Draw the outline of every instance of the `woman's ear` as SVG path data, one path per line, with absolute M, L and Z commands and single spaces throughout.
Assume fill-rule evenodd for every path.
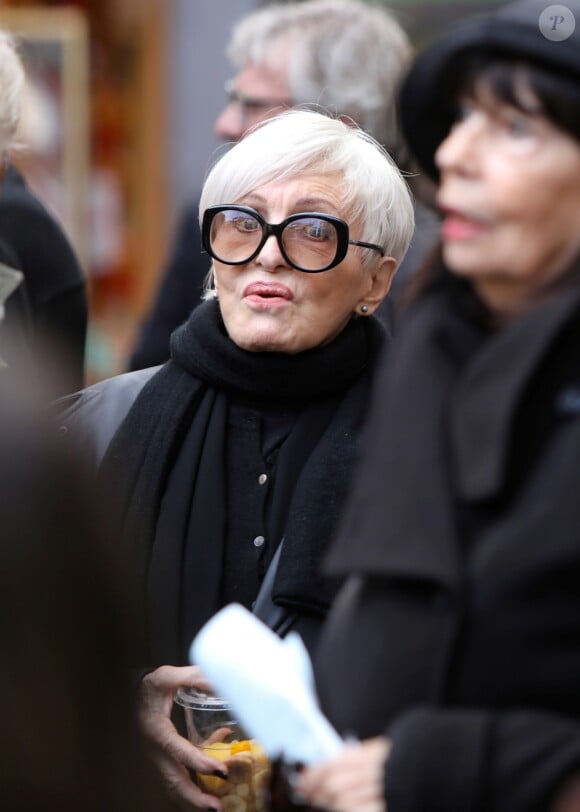
M 368 291 L 364 295 L 358 302 L 354 312 L 370 315 L 376 310 L 388 293 L 396 270 L 399 264 L 398 260 L 392 257 L 382 257 L 376 266 L 372 269 Z

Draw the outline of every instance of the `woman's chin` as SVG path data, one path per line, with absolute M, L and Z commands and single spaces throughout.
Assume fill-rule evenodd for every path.
M 281 333 L 280 329 L 261 329 L 257 330 L 233 330 L 230 334 L 230 338 L 241 348 L 249 352 L 274 352 L 289 353 L 297 351 L 292 348 L 292 342 L 286 339 Z
M 482 256 L 479 252 L 472 250 L 471 246 L 448 244 L 444 244 L 442 253 L 444 262 L 451 273 L 457 276 L 475 279 L 481 274 L 485 274 L 486 267 L 482 260 Z
M 228 319 L 226 314 L 224 320 L 229 337 L 241 348 L 249 352 L 274 352 L 288 354 L 296 354 L 327 343 L 333 339 L 340 331 L 336 326 L 334 319 L 328 324 L 323 321 L 313 322 L 312 318 L 292 319 L 266 317 L 262 316 L 249 319 Z

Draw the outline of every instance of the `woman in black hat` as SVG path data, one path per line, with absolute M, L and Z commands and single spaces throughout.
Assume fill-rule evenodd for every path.
M 341 530 L 325 566 L 328 574 L 349 576 L 327 622 L 316 666 L 322 706 L 338 730 L 365 741 L 348 745 L 340 756 L 303 773 L 298 787 L 309 802 L 328 809 L 373 812 L 509 812 L 580 809 L 577 778 L 580 773 L 580 95 L 580 2 L 557 7 L 528 0 L 459 27 L 425 52 L 415 63 L 402 91 L 402 117 L 407 139 L 424 167 L 439 183 L 438 201 L 443 214 L 441 254 L 399 324 L 397 338 L 377 383 L 365 454 Z

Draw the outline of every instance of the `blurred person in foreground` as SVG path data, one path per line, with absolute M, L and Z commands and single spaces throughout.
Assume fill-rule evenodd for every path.
M 340 812 L 465 812 L 558 812 L 580 808 L 580 502 L 578 495 L 580 443 L 580 2 L 567 2 L 567 17 L 546 20 L 544 1 L 525 0 L 459 26 L 419 56 L 402 90 L 402 123 L 412 150 L 439 184 L 437 200 L 443 214 L 441 255 L 407 310 L 377 382 L 362 459 L 345 518 L 324 570 L 333 577 L 351 574 L 334 605 L 318 649 L 317 680 L 323 707 L 337 729 L 365 740 L 348 746 L 340 756 L 305 772 L 297 786 L 310 803 Z M 550 26 L 562 24 L 562 38 L 553 41 Z
M 94 486 L 80 460 L 66 449 L 47 424 L 47 416 L 32 404 L 30 381 L 21 381 L 14 369 L 0 371 L 0 635 L 3 662 L 0 669 L 0 713 L 3 725 L 0 746 L 0 809 L 7 810 L 78 812 L 163 812 L 167 807 L 162 787 L 149 768 L 135 716 L 136 690 L 128 672 L 134 635 L 124 591 L 106 547 L 106 532 L 94 499 Z
M 318 563 L 334 530 L 347 489 L 374 364 L 386 340 L 385 329 L 373 315 L 386 292 L 413 233 L 413 209 L 408 187 L 392 160 L 369 135 L 336 119 L 308 111 L 291 111 L 257 126 L 217 163 L 206 180 L 199 205 L 204 246 L 213 259 L 209 297 L 172 336 L 172 358 L 163 367 L 123 374 L 64 400 L 63 429 L 89 446 L 112 497 L 106 504 L 120 552 L 135 581 L 144 633 L 140 664 L 159 667 L 143 679 L 142 720 L 172 793 L 183 803 L 221 810 L 219 798 L 202 793 L 189 778 L 187 768 L 207 772 L 225 769 L 178 735 L 169 718 L 175 692 L 182 685 L 196 685 L 197 669 L 184 666 L 193 636 L 218 609 L 234 600 L 252 609 L 268 574 L 275 573 L 269 595 L 275 614 L 266 621 L 281 635 L 292 627 L 312 650 L 324 615 L 339 583 L 318 576 Z
M 239 73 L 225 84 L 229 102 L 215 122 L 215 133 L 225 142 L 237 142 L 249 127 L 290 107 L 308 104 L 317 105 L 348 121 L 353 120 L 387 149 L 401 169 L 411 169 L 397 123 L 396 94 L 412 53 L 408 37 L 393 16 L 383 7 L 373 6 L 359 0 L 307 0 L 299 3 L 271 4 L 248 15 L 234 27 L 227 54 Z M 184 210 L 169 261 L 151 310 L 143 324 L 128 366 L 134 370 L 162 363 L 169 357 L 169 339 L 173 330 L 186 320 L 192 310 L 201 300 L 204 281 L 209 269 L 209 259 L 202 254 L 196 201 Z M 438 221 L 432 210 L 417 202 L 415 235 L 393 285 L 397 291 L 435 244 L 438 233 Z M 378 313 L 390 323 L 392 289 L 389 298 L 382 303 Z M 416 195 L 420 195 L 419 178 L 409 177 L 410 185 Z
M 62 228 L 28 187 L 24 178 L 11 161 L 11 154 L 26 147 L 18 143 L 18 129 L 21 117 L 25 80 L 24 69 L 13 39 L 7 32 L 0 30 L 0 263 L 17 270 L 23 274 L 23 282 L 8 300 L 0 337 L 4 344 L 6 362 L 10 365 L 13 357 L 21 363 L 26 351 L 31 362 L 28 372 L 49 381 L 48 398 L 76 390 L 84 384 L 84 361 L 88 312 L 85 276 Z M 46 374 L 47 363 L 51 365 L 51 375 Z

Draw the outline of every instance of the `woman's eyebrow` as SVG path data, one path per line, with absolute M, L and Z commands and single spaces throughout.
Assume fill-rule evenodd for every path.
M 321 205 L 326 207 L 330 207 L 336 211 L 336 208 L 331 201 L 326 198 L 322 197 L 308 197 L 304 198 L 301 198 L 295 201 L 295 208 L 310 209 L 315 209 Z

